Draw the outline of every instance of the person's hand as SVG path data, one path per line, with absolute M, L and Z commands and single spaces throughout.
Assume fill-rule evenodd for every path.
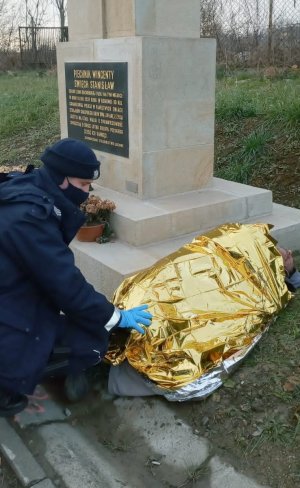
M 284 266 L 285 270 L 288 275 L 294 270 L 294 263 L 293 259 L 292 252 L 291 250 L 287 250 L 283 248 L 278 247 L 278 249 L 283 259 Z
M 145 333 L 144 329 L 138 324 L 141 324 L 148 327 L 151 323 L 152 319 L 152 315 L 146 311 L 148 309 L 148 305 L 143 305 L 136 307 L 129 310 L 120 310 L 121 314 L 121 320 L 119 324 L 119 328 L 132 328 L 143 334 Z

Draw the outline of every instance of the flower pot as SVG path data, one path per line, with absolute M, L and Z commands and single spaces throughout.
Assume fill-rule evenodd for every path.
M 105 227 L 105 223 L 101 223 L 99 224 L 87 226 L 82 226 L 79 230 L 77 234 L 77 239 L 82 242 L 95 242 L 97 238 L 101 236 L 103 233 Z

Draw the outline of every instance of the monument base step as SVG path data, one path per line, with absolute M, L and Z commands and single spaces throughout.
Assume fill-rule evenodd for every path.
M 271 191 L 213 177 L 209 185 L 199 190 L 181 193 L 153 199 L 141 200 L 136 197 L 99 186 L 97 183 L 93 183 L 94 193 L 104 199 L 113 200 L 116 204 L 116 210 L 112 216 L 112 225 L 118 238 L 124 242 L 137 247 L 165 240 L 199 231 L 211 227 L 213 221 L 215 227 L 226 221 L 243 221 L 250 218 L 256 218 L 272 211 L 272 195 Z
M 138 247 L 117 240 L 114 242 L 101 245 L 94 243 L 87 243 L 79 242 L 76 238 L 71 242 L 71 247 L 75 255 L 76 263 L 90 283 L 94 286 L 96 290 L 111 298 L 115 289 L 117 288 L 124 278 L 133 274 L 152 265 L 159 259 L 175 251 L 183 245 L 189 242 L 196 236 L 210 229 L 199 228 L 198 232 L 182 235 L 178 237 Z M 293 250 L 300 249 L 300 210 L 276 204 L 273 204 L 273 209 L 272 213 L 261 217 L 253 217 L 243 220 L 244 223 L 267 223 L 275 225 L 271 232 L 278 241 L 281 246 Z M 233 218 L 230 222 L 235 222 Z

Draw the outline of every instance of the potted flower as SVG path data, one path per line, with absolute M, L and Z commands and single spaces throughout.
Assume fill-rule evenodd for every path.
M 85 214 L 86 220 L 85 224 L 79 230 L 77 234 L 77 240 L 85 242 L 105 242 L 108 240 L 112 233 L 109 222 L 111 213 L 115 210 L 116 206 L 113 201 L 106 199 L 102 199 L 95 195 L 90 195 L 88 198 L 80 207 L 84 214 Z

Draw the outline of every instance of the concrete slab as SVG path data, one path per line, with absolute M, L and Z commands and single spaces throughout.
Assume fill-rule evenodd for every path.
M 27 408 L 13 418 L 20 428 L 23 429 L 31 425 L 38 425 L 42 424 L 46 422 L 52 422 L 56 421 L 65 420 L 66 417 L 63 411 L 63 408 L 61 407 L 53 401 L 50 394 L 46 391 L 42 385 L 38 385 L 35 390 L 33 395 L 28 397 L 29 401 Z
M 46 477 L 45 473 L 36 461 L 19 436 L 6 420 L 0 418 L 0 451 L 24 487 L 28 487 L 45 479 Z
M 45 447 L 45 459 L 52 468 L 56 476 L 60 477 L 67 488 L 81 488 L 86 485 L 92 488 L 103 487 L 107 488 L 125 486 L 132 488 L 162 488 L 166 486 L 187 486 L 191 481 L 193 473 L 202 472 L 202 476 L 193 480 L 193 486 L 216 488 L 265 488 L 254 480 L 238 472 L 230 465 L 225 463 L 213 453 L 213 448 L 206 439 L 195 434 L 190 426 L 178 417 L 170 405 L 158 397 L 150 399 L 132 398 L 118 398 L 112 401 L 102 401 L 98 417 L 94 411 L 94 420 L 90 429 L 70 426 L 65 424 L 53 424 L 39 427 L 38 431 Z
M 104 398 L 98 413 L 94 411 L 94 421 L 90 429 L 70 425 L 65 423 L 53 423 L 36 427 L 35 438 L 39 437 L 43 444 L 41 458 L 51 473 L 52 482 L 36 462 L 24 443 L 5 419 L 0 419 L 0 451 L 7 460 L 24 487 L 53 488 L 57 485 L 52 476 L 64 483 L 65 488 L 99 487 L 112 488 L 126 487 L 135 488 L 162 488 L 166 486 L 187 486 L 193 479 L 193 486 L 216 488 L 266 488 L 250 478 L 237 472 L 232 466 L 224 462 L 214 454 L 213 448 L 206 439 L 197 435 L 188 424 L 175 414 L 172 406 L 161 399 L 120 398 L 108 400 Z M 201 477 L 193 478 L 194 473 L 202 473 Z
M 111 299 L 116 289 L 127 275 L 129 276 L 155 263 L 156 258 L 141 249 L 138 249 L 118 241 L 111 243 L 102 244 L 92 243 L 81 243 L 75 239 L 71 244 L 71 248 L 74 253 L 76 263 L 87 279 L 94 287 L 98 291 L 104 294 Z
M 221 485 L 224 488 L 267 488 L 266 485 L 262 486 L 249 478 L 235 471 L 235 469 L 231 466 L 222 462 L 216 455 L 209 461 L 210 474 L 210 488 L 220 488 Z
M 131 429 L 143 433 L 145 441 L 149 447 L 149 452 L 153 451 L 156 452 L 157 457 L 162 459 L 168 465 L 181 469 L 185 472 L 190 468 L 203 464 L 209 455 L 209 447 L 208 442 L 205 438 L 201 438 L 192 431 L 191 427 L 182 420 L 176 417 L 172 408 L 162 401 L 156 400 L 152 402 L 141 398 L 128 399 L 126 398 L 119 398 L 114 401 L 114 404 L 120 417 L 126 419 L 119 425 L 119 429 L 126 429 L 129 423 Z M 176 481 L 170 474 L 169 483 L 178 483 L 178 473 L 176 473 Z M 178 456 L 178 446 L 180 446 L 180 456 Z
M 78 488 L 85 486 L 92 488 L 100 486 L 107 487 L 114 487 L 127 486 L 131 488 L 165 487 L 167 481 L 169 485 L 176 486 L 185 481 L 189 471 L 202 465 L 207 459 L 209 455 L 209 445 L 207 440 L 194 434 L 190 426 L 176 416 L 172 408 L 167 404 L 156 399 L 146 401 L 139 398 L 128 399 L 120 398 L 112 402 L 103 402 L 99 411 L 99 419 L 94 419 L 94 427 L 87 438 L 83 436 L 79 429 L 63 424 L 53 424 L 40 427 L 39 432 L 46 447 L 45 457 L 57 474 L 61 476 L 67 487 Z M 153 468 L 155 472 L 155 481 L 150 475 Z M 180 445 L 180 455 L 178 450 Z
M 34 488 L 55 488 L 55 485 L 48 479 L 47 479 L 43 481 L 34 485 Z
M 119 471 L 118 463 L 113 459 L 109 452 L 104 448 L 97 449 L 81 435 L 79 431 L 72 428 L 71 426 L 62 424 L 52 424 L 40 428 L 40 433 L 46 445 L 45 458 L 55 471 L 62 479 L 67 488 L 80 488 L 84 487 L 95 488 L 101 487 L 110 488 L 120 488 L 120 486 L 127 486 L 120 482 L 122 475 Z
M 300 250 L 300 210 L 298 209 L 285 206 L 277 204 L 273 204 L 273 210 L 271 215 L 267 216 L 265 222 L 267 222 L 274 225 L 274 227 L 271 232 L 271 233 L 278 241 L 282 247 L 293 250 Z M 260 222 L 262 219 L 251 219 L 251 221 L 256 221 Z

